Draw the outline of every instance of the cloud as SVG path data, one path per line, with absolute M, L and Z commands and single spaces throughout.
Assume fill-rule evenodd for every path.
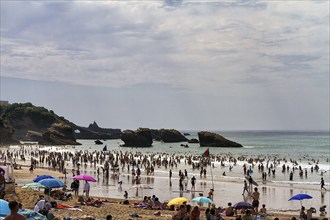
M 329 70 L 329 47 L 324 45 L 329 45 L 329 1 L 304 1 L 298 4 L 288 1 L 227 1 L 213 2 L 175 1 L 167 0 L 162 2 L 101 1 L 93 2 L 76 1 L 56 2 L 14 2 L 6 1 L 1 3 L 1 43 L 2 67 L 1 76 L 50 81 L 56 81 L 73 84 L 112 87 L 124 87 L 142 84 L 164 84 L 201 93 L 224 92 L 235 94 L 241 91 L 242 96 L 248 93 L 258 94 L 255 86 L 273 86 L 280 89 L 283 80 L 292 80 L 292 84 L 300 82 L 299 77 L 308 78 L 310 83 L 304 80 L 304 86 L 308 87 L 318 83 L 313 77 L 314 71 L 324 80 Z

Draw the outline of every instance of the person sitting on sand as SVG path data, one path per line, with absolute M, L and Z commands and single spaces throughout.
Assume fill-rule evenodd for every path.
M 235 212 L 234 214 L 234 208 L 232 206 L 232 202 L 231 204 L 229 201 L 228 206 L 225 210 L 225 215 L 228 216 L 234 216 Z
M 311 208 L 307 210 L 307 220 L 309 220 L 313 219 L 312 213 L 316 213 L 316 209 L 312 207 Z
M 261 214 L 267 214 L 267 212 L 266 205 L 264 204 L 262 204 L 262 207 L 259 212 Z
M 90 206 L 99 207 L 97 208 L 101 207 L 102 203 L 99 199 L 87 198 L 86 203 L 86 205 Z
M 327 214 L 326 209 L 326 205 L 325 205 L 321 207 L 320 206 L 319 212 L 320 210 L 320 217 L 323 217 Z
M 306 220 L 307 218 L 307 216 L 305 212 L 305 208 L 306 207 L 302 206 L 300 211 L 300 215 L 299 215 L 301 220 Z
M 200 211 L 198 206 L 194 206 L 191 212 L 190 213 L 190 220 L 200 220 Z
M 252 220 L 253 219 L 251 215 L 251 211 L 250 210 L 246 210 L 245 213 L 245 214 L 242 218 L 242 220 Z
M 179 220 L 183 219 L 187 212 L 186 210 L 186 206 L 184 205 L 180 205 L 180 207 L 178 211 L 172 216 L 172 220 Z
M 158 197 L 156 197 L 155 200 L 152 205 L 152 209 L 161 209 L 162 207 L 162 203 L 160 202 Z
M 19 203 L 16 201 L 10 201 L 8 205 L 11 212 L 10 214 L 6 216 L 4 220 L 26 220 L 26 217 L 20 214 L 18 214 L 19 207 Z

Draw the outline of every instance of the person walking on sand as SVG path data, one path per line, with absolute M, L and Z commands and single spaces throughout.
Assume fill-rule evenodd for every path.
M 83 192 L 87 193 L 86 194 L 86 198 L 89 198 L 90 186 L 91 185 L 87 182 L 89 181 L 85 181 Z
M 324 188 L 325 183 L 323 177 L 321 177 L 321 182 L 320 183 L 321 187 L 321 191 L 322 189 L 326 190 L 325 186 Z
M 4 218 L 4 220 L 26 220 L 26 217 L 20 214 L 18 214 L 19 208 L 19 203 L 16 201 L 10 201 L 8 205 L 11 212 L 11 213 Z
M 245 179 L 244 182 L 244 187 L 242 195 L 244 196 L 245 190 L 248 194 L 249 193 L 247 181 Z

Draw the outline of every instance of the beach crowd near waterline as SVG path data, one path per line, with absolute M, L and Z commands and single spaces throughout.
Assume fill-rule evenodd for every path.
M 282 167 L 283 162 L 292 164 L 287 171 L 287 165 L 284 172 L 294 171 L 295 177 L 299 175 L 303 169 L 299 169 L 299 161 L 280 159 L 262 155 L 251 157 L 239 156 L 235 157 L 229 154 L 225 155 L 213 155 L 209 158 L 201 158 L 201 156 L 193 156 L 159 153 L 144 154 L 137 152 L 112 151 L 108 152 L 99 151 L 91 152 L 86 151 L 82 152 L 60 152 L 40 151 L 36 148 L 25 147 L 27 148 L 18 148 L 10 152 L 2 151 L 1 156 L 2 160 L 7 162 L 11 159 L 17 163 L 18 169 L 20 164 L 26 165 L 30 164 L 29 158 L 35 158 L 31 160 L 33 167 L 48 167 L 66 174 L 68 180 L 67 185 L 72 181 L 68 178 L 79 173 L 89 172 L 106 185 L 110 182 L 115 183 L 118 188 L 120 184 L 116 183 L 121 181 L 123 177 L 129 177 L 131 186 L 137 183 L 144 184 L 143 180 L 150 176 L 155 182 L 150 184 L 155 190 L 159 181 L 178 189 L 178 194 L 186 195 L 187 190 L 191 189 L 191 184 L 190 180 L 193 174 L 196 174 L 197 181 L 200 185 L 207 184 L 203 191 L 206 194 L 212 186 L 210 174 L 210 164 L 220 164 L 218 165 L 227 164 L 246 164 L 246 173 L 250 170 L 254 170 L 254 176 L 258 173 L 262 174 L 266 173 L 268 177 L 272 177 L 275 169 L 275 176 Z M 166 178 L 169 178 L 169 170 L 173 171 L 172 181 L 157 178 L 158 170 L 166 171 Z M 183 182 L 183 190 L 180 190 L 180 181 L 179 168 L 187 168 L 188 171 L 186 176 L 184 169 L 181 170 L 184 176 Z M 219 191 L 217 186 L 224 183 L 215 180 L 215 197 L 223 192 Z M 236 191 L 243 192 L 243 179 L 241 183 L 234 187 Z M 313 172 L 326 172 L 317 170 L 317 160 L 313 160 Z M 222 200 L 232 201 L 233 199 L 229 197 L 221 199 L 224 206 L 227 204 Z M 311 168 L 307 170 L 309 176 L 312 174 Z M 244 169 L 242 165 L 242 177 L 244 180 Z M 272 203 L 266 203 L 267 207 L 272 207 Z M 207 173 L 204 178 L 204 168 Z M 202 169 L 203 172 L 201 176 L 199 174 Z M 325 204 L 329 201 L 325 198 Z M 324 189 L 322 193 L 327 193 Z M 303 174 L 305 177 L 305 168 Z M 218 188 L 227 188 L 221 186 Z M 91 190 L 91 195 L 93 194 L 93 190 Z M 229 173 L 229 165 L 227 168 Z M 261 163 L 263 164 L 263 171 Z

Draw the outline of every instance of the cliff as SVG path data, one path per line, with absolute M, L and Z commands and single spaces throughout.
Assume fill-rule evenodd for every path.
M 79 143 L 75 141 L 73 129 L 66 120 L 63 120 L 51 110 L 50 111 L 43 107 L 39 107 L 35 106 L 30 103 L 21 104 L 15 103 L 14 104 L 2 105 L 0 107 L 0 121 L 1 137 L 0 143 L 5 144 L 17 144 L 20 140 L 25 141 L 36 141 L 42 144 L 62 145 L 71 144 L 78 145 Z
M 202 132 L 198 132 L 198 135 L 201 148 L 202 147 L 206 146 L 211 147 L 244 147 L 240 144 L 227 139 L 220 135 L 215 133 L 204 131 L 200 131 Z

